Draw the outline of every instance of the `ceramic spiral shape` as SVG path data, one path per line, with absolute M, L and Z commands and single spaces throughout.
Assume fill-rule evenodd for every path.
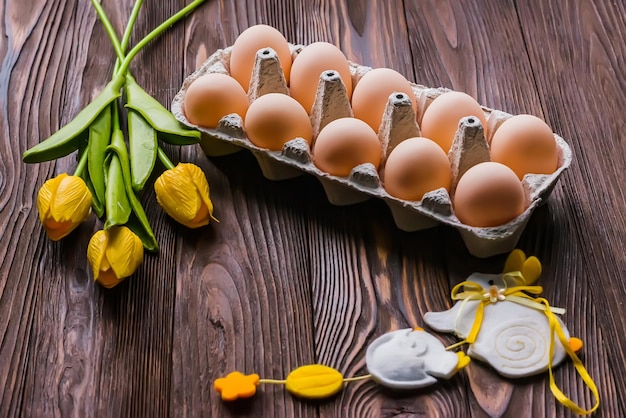
M 550 336 L 549 329 L 536 323 L 531 323 L 526 319 L 508 321 L 490 329 L 481 329 L 481 333 L 486 333 L 480 337 L 490 342 L 491 348 L 483 355 L 492 366 L 505 375 L 530 375 L 546 368 L 548 363 Z

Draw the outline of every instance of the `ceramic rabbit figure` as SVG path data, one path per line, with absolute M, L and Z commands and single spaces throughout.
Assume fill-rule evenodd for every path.
M 514 294 L 506 293 L 507 288 L 511 290 L 516 286 L 530 286 L 537 280 L 541 272 L 541 265 L 538 259 L 534 257 L 527 258 L 521 250 L 515 250 L 510 254 L 505 266 L 503 274 L 488 274 L 474 273 L 466 280 L 466 290 L 469 282 L 482 292 L 482 298 L 477 300 L 468 297 L 457 302 L 450 310 L 442 312 L 427 312 L 424 317 L 426 324 L 437 331 L 455 333 L 458 337 L 466 339 L 476 327 L 475 322 L 478 315 L 483 317 L 474 341 L 470 343 L 467 353 L 470 357 L 486 362 L 505 377 L 517 378 L 537 374 L 547 370 L 551 338 L 553 339 L 553 349 L 552 366 L 557 365 L 566 358 L 567 354 L 558 338 L 551 332 L 548 317 L 540 304 L 526 303 Z M 570 346 L 575 352 L 582 347 L 582 342 L 575 338 L 571 338 L 567 329 L 561 320 L 557 319 Z M 556 309 L 551 310 L 556 313 L 561 313 Z M 482 310 L 481 316 L 478 309 Z
M 413 329 L 409 328 L 386 333 L 375 340 L 368 348 L 366 354 L 366 363 L 369 371 L 377 382 L 385 386 L 397 389 L 414 389 L 428 386 L 437 382 L 437 378 L 449 379 L 459 370 L 467 365 L 470 359 L 461 352 L 457 353 L 447 351 L 441 342 L 437 338 L 420 328 Z

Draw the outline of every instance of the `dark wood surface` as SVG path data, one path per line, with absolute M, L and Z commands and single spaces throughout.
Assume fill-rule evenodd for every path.
M 157 255 L 148 255 L 135 275 L 111 291 L 94 284 L 86 259 L 87 240 L 102 224 L 93 217 L 60 243 L 46 239 L 36 212 L 36 192 L 46 179 L 75 168 L 75 156 L 39 165 L 24 165 L 20 154 L 69 121 L 107 83 L 115 56 L 89 1 L 4 0 L 0 2 L 0 330 L 0 416 L 219 417 L 223 416 L 310 417 L 500 417 L 572 416 L 551 396 L 547 374 L 520 380 L 505 380 L 477 361 L 450 380 L 424 390 L 396 394 L 369 381 L 348 384 L 338 396 L 321 402 L 298 401 L 279 386 L 262 386 L 254 399 L 230 405 L 221 402 L 212 381 L 234 370 L 280 379 L 300 365 L 320 362 L 351 376 L 365 373 L 365 348 L 378 336 L 395 328 L 421 325 L 424 312 L 448 309 L 450 287 L 474 271 L 498 272 L 505 256 L 477 259 L 469 255 L 456 231 L 442 226 L 412 234 L 398 231 L 384 203 L 373 201 L 345 208 L 329 205 L 318 181 L 308 176 L 276 183 L 263 178 L 255 159 L 248 152 L 208 159 L 198 146 L 166 149 L 174 160 L 196 162 L 207 174 L 219 223 L 193 232 L 171 221 L 157 205 L 149 187 L 142 198 L 162 249 Z M 532 113 L 542 118 L 573 147 L 574 162 L 559 181 L 547 204 L 534 213 L 518 245 L 544 262 L 543 293 L 552 304 L 568 309 L 564 319 L 572 334 L 584 339 L 583 361 L 599 388 L 602 401 L 597 417 L 626 417 L 626 196 L 626 122 L 626 6 L 622 0 L 535 0 L 297 1 L 211 0 L 146 48 L 131 65 L 137 81 L 167 107 L 184 79 L 216 49 L 232 44 L 240 32 L 257 22 L 274 25 L 294 44 L 326 40 L 339 46 L 352 60 L 369 66 L 394 68 L 413 81 L 430 86 L 444 86 L 472 94 L 484 105 L 513 113 Z M 183 0 L 146 1 L 133 35 L 134 42 L 185 4 Z M 574 400 L 590 407 L 593 400 L 569 362 L 556 370 L 556 382 Z M 132 9 L 132 0 L 104 0 L 103 5 L 120 34 Z

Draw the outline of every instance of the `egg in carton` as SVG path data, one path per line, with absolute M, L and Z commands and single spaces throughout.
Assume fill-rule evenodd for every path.
M 211 129 L 195 125 L 184 116 L 183 103 L 186 91 L 193 81 L 206 74 L 217 73 L 229 75 L 229 63 L 232 46 L 216 51 L 193 73 L 187 77 L 172 103 L 172 112 L 181 123 L 202 132 L 201 148 L 209 156 L 221 156 L 247 149 L 255 156 L 264 176 L 272 180 L 288 179 L 307 173 L 319 179 L 330 202 L 336 205 L 349 205 L 359 203 L 374 197 L 386 202 L 398 228 L 405 231 L 417 231 L 444 224 L 457 229 L 470 253 L 480 258 L 508 252 L 514 249 L 533 211 L 547 199 L 559 177 L 572 161 L 571 149 L 560 136 L 553 134 L 557 145 L 558 161 L 557 169 L 551 174 L 526 174 L 522 181 L 526 203 L 524 212 L 506 224 L 494 227 L 476 227 L 463 224 L 455 215 L 451 198 L 459 179 L 470 168 L 478 163 L 490 161 L 489 141 L 478 117 L 466 117 L 461 119 L 448 156 L 452 170 L 452 182 L 451 193 L 442 188 L 426 193 L 420 201 L 403 200 L 390 195 L 384 188 L 381 178 L 387 156 L 399 143 L 408 138 L 420 136 L 418 123 L 427 107 L 435 98 L 451 90 L 443 88 L 431 88 L 410 82 L 417 104 L 417 116 L 408 95 L 397 91 L 390 95 L 378 134 L 383 149 L 381 166 L 378 171 L 373 164 L 368 163 L 355 166 L 348 177 L 333 176 L 321 170 L 313 163 L 311 149 L 315 148 L 315 139 L 322 128 L 335 119 L 353 116 L 350 101 L 340 75 L 335 71 L 329 70 L 321 73 L 315 100 L 310 116 L 313 130 L 313 140 L 311 144 L 302 138 L 295 138 L 285 143 L 281 151 L 274 151 L 256 146 L 246 137 L 241 116 L 232 113 L 221 118 L 216 128 Z M 263 48 L 257 52 L 248 95 L 250 102 L 267 93 L 290 94 L 276 52 L 270 48 Z M 491 136 L 504 121 L 514 115 L 481 106 L 487 122 L 486 130 Z M 353 86 L 372 68 L 349 62 Z M 305 46 L 289 44 L 294 59 Z

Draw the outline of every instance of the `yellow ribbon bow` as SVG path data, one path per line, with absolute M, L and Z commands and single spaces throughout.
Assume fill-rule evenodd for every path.
M 552 307 L 545 298 L 535 297 L 528 295 L 540 295 L 544 289 L 540 286 L 528 286 L 521 272 L 517 271 L 503 274 L 505 284 L 512 279 L 516 286 L 501 288 L 493 285 L 486 289 L 474 282 L 466 281 L 458 284 L 452 289 L 451 296 L 453 300 L 461 301 L 462 305 L 457 316 L 457 322 L 460 317 L 466 302 L 473 301 L 479 301 L 474 321 L 466 339 L 447 348 L 450 349 L 455 348 L 465 343 L 472 344 L 476 341 L 483 320 L 485 306 L 503 301 L 514 302 L 545 313 L 550 327 L 550 338 L 548 367 L 551 391 L 557 400 L 566 407 L 576 413 L 582 415 L 592 414 L 600 405 L 598 388 L 579 358 L 571 347 L 555 314 L 565 314 L 565 309 Z M 555 332 L 565 351 L 572 360 L 577 372 L 596 399 L 594 406 L 588 410 L 582 408 L 566 396 L 558 387 L 555 381 L 552 369 L 552 360 L 554 353 L 554 338 Z

